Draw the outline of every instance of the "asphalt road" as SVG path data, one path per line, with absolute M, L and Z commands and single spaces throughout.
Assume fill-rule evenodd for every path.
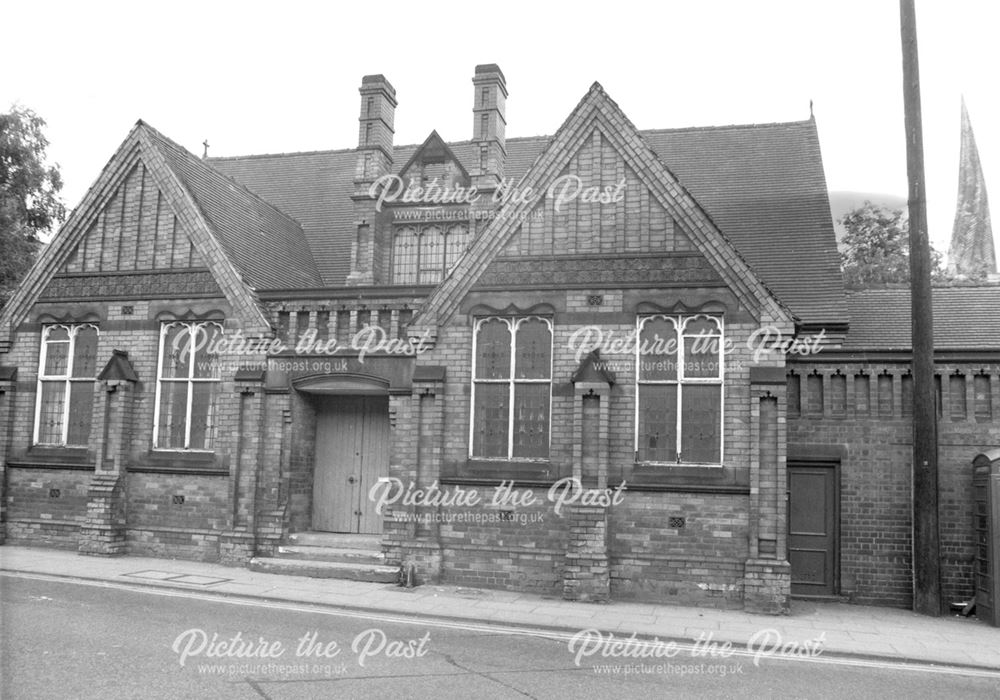
M 946 669 L 907 669 L 886 664 L 850 665 L 819 656 L 811 660 L 764 657 L 755 662 L 747 655 L 693 656 L 689 648 L 656 658 L 620 657 L 629 650 L 578 638 L 572 652 L 569 641 L 455 623 L 364 615 L 309 606 L 253 601 L 228 602 L 201 594 L 0 574 L 1 696 L 8 700 L 39 698 L 367 698 L 600 698 L 693 697 L 748 698 L 1000 697 L 1000 675 L 972 674 Z

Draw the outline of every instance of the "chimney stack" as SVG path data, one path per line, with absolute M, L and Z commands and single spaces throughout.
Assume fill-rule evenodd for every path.
M 475 94 L 473 110 L 474 116 L 473 140 L 478 148 L 478 161 L 472 169 L 474 184 L 482 191 L 494 190 L 504 177 L 506 155 L 505 134 L 506 127 L 505 108 L 507 93 L 505 78 L 499 67 L 495 64 L 476 65 L 473 80 Z
M 359 91 L 361 95 L 357 165 L 355 177 L 356 193 L 366 190 L 369 184 L 381 176 L 391 172 L 394 129 L 394 112 L 397 105 L 394 88 L 382 74 L 364 76 Z
M 364 76 L 359 90 L 361 97 L 358 144 L 353 196 L 355 240 L 352 245 L 351 269 L 346 281 L 346 285 L 372 285 L 380 282 L 385 255 L 383 240 L 388 234 L 389 226 L 385 220 L 385 213 L 375 212 L 375 201 L 369 194 L 370 185 L 380 177 L 392 173 L 393 157 L 394 114 L 397 104 L 394 88 L 382 74 Z

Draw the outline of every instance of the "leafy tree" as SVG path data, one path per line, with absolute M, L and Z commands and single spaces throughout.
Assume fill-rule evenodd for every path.
M 847 213 L 840 221 L 847 231 L 842 241 L 845 250 L 841 254 L 841 263 L 846 287 L 855 289 L 909 282 L 909 244 L 908 217 L 903 209 L 889 209 L 866 201 L 862 206 Z M 932 249 L 932 280 L 939 283 L 947 281 L 946 274 L 941 263 L 941 254 Z
M 8 113 L 0 115 L 0 308 L 8 300 L 21 279 L 32 265 L 41 245 L 40 236 L 46 234 L 65 219 L 66 209 L 58 194 L 62 186 L 58 165 L 46 165 L 48 141 L 43 132 L 45 121 L 30 109 L 14 105 Z

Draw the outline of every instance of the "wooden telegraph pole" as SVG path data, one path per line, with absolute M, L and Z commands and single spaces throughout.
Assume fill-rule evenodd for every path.
M 913 610 L 926 615 L 939 616 L 941 612 L 940 559 L 939 554 L 937 416 L 934 373 L 931 283 L 931 261 L 927 227 L 918 57 L 914 0 L 900 0 L 908 187 L 912 344 L 913 404 L 913 544 L 912 553 L 914 580 Z

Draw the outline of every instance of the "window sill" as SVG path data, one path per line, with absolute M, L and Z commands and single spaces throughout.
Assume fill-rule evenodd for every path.
M 168 473 L 189 474 L 228 475 L 229 471 L 227 462 L 214 452 L 208 451 L 160 450 L 152 450 L 128 465 L 127 471 L 139 473 Z
M 621 480 L 626 482 L 626 489 L 638 491 L 648 490 L 657 491 L 739 493 L 749 493 L 749 468 L 745 466 L 736 466 L 724 464 L 710 464 L 637 462 L 621 471 Z M 613 481 L 609 473 L 609 484 Z
M 560 476 L 549 459 L 531 460 L 517 459 L 516 460 L 471 458 L 466 461 L 451 465 L 450 473 L 442 476 L 442 482 L 497 483 L 501 481 L 552 483 Z
M 724 463 L 708 463 L 674 462 L 642 461 L 636 461 L 634 465 L 636 469 L 662 470 L 689 469 L 703 470 L 718 469 L 725 469 Z
M 72 447 L 36 445 L 31 447 L 23 454 L 8 460 L 7 466 L 12 467 L 82 470 L 94 470 L 95 466 L 94 455 L 85 447 Z

